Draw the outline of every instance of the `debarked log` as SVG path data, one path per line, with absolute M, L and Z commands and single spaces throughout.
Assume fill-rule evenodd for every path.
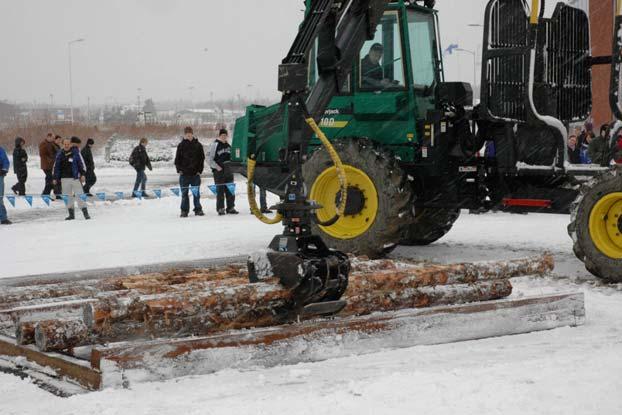
M 78 319 L 60 319 L 58 320 L 47 320 L 37 322 L 35 326 L 35 342 L 38 349 L 42 351 L 56 351 L 69 349 L 89 342 L 89 330 L 82 320 Z
M 383 268 L 372 272 L 363 272 L 359 270 L 368 268 L 364 265 L 360 265 L 358 270 L 354 267 L 349 283 L 348 292 L 356 293 L 371 290 L 391 290 L 396 291 L 408 287 L 412 288 L 424 286 L 430 286 L 471 283 L 483 280 L 506 279 L 530 275 L 543 275 L 553 270 L 554 266 L 554 258 L 547 253 L 542 256 L 503 261 L 467 263 L 444 265 L 422 265 L 403 263 L 397 261 L 379 260 L 387 265 Z

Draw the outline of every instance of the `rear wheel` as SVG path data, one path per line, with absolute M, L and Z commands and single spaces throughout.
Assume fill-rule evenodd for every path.
M 622 282 L 622 168 L 618 168 L 584 184 L 578 197 L 573 206 L 572 221 L 568 228 L 569 233 L 574 242 L 573 250 L 576 256 L 585 263 L 586 269 L 599 278 L 615 282 Z
M 401 228 L 412 220 L 410 215 L 411 191 L 404 174 L 394 157 L 389 153 L 366 139 L 350 138 L 335 141 L 333 144 L 345 167 L 348 183 L 348 191 L 345 214 L 332 226 L 313 225 L 313 231 L 320 235 L 328 246 L 344 252 L 377 258 L 391 251 L 400 240 Z M 339 183 L 336 170 L 327 152 L 319 148 L 303 166 L 303 173 L 305 181 L 310 188 L 309 198 L 324 207 L 316 212 L 321 221 L 329 220 L 334 216 L 341 197 Z
M 414 222 L 408 226 L 400 244 L 406 245 L 417 246 L 428 245 L 440 239 L 450 231 L 460 214 L 460 209 L 425 208 L 416 211 Z

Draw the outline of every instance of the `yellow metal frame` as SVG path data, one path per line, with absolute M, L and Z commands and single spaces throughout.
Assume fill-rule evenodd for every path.
M 350 165 L 344 165 L 345 173 L 347 177 L 348 186 L 357 188 L 362 192 L 365 199 L 362 210 L 358 214 L 345 216 L 341 215 L 338 221 L 330 227 L 321 227 L 325 233 L 335 238 L 344 240 L 356 238 L 368 231 L 375 221 L 378 210 L 378 195 L 375 184 L 365 172 Z M 337 172 L 335 167 L 330 167 L 322 172 L 314 182 L 310 192 L 310 198 L 324 207 L 316 212 L 321 221 L 326 221 L 334 217 L 337 210 L 335 203 L 336 197 L 340 190 L 340 185 Z
M 622 192 L 618 192 L 608 194 L 601 198 L 592 209 L 589 220 L 589 228 L 590 236 L 597 249 L 607 256 L 613 259 L 622 259 L 622 233 L 618 226 L 622 213 Z

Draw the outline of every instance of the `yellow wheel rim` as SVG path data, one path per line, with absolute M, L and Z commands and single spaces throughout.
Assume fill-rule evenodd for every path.
M 608 194 L 599 200 L 594 207 L 590 215 L 589 228 L 591 238 L 597 249 L 607 256 L 614 259 L 622 259 L 622 192 Z
M 378 195 L 374 183 L 365 172 L 349 165 L 344 165 L 349 190 L 354 189 L 362 196 L 362 204 L 354 214 L 347 214 L 341 217 L 334 225 L 320 228 L 327 234 L 338 239 L 353 239 L 367 232 L 374 222 L 378 211 Z M 315 201 L 323 207 L 317 211 L 318 218 L 322 221 L 330 220 L 336 213 L 338 196 L 340 189 L 336 168 L 332 167 L 323 171 L 314 182 L 310 194 L 310 199 Z M 348 207 L 352 202 L 349 196 L 346 203 Z

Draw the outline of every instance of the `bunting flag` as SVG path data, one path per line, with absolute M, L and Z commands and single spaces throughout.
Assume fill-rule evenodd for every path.
M 201 186 L 189 186 L 187 187 L 177 187 L 169 188 L 170 192 L 177 197 L 181 196 L 182 191 L 190 190 L 195 197 L 200 197 Z M 43 194 L 45 195 L 24 195 L 24 199 L 29 206 L 33 208 L 34 199 L 39 197 L 47 206 L 51 206 L 51 202 L 55 200 L 52 196 Z M 225 186 L 231 194 L 235 194 L 236 190 L 236 183 L 227 183 L 223 184 L 217 184 L 207 185 L 206 189 L 217 196 L 219 186 Z M 123 191 L 113 192 L 118 200 L 124 199 L 126 193 L 135 197 L 141 200 L 147 196 L 146 192 L 138 190 L 136 191 L 121 192 Z M 16 207 L 17 196 L 5 195 L 11 206 Z M 152 190 L 157 199 L 161 199 L 166 190 L 157 189 Z M 58 197 L 62 200 L 67 207 L 72 196 L 63 194 Z M 103 192 L 99 192 L 94 195 L 100 201 L 106 201 L 106 197 L 107 193 Z M 85 194 L 75 196 L 87 203 L 89 195 Z

